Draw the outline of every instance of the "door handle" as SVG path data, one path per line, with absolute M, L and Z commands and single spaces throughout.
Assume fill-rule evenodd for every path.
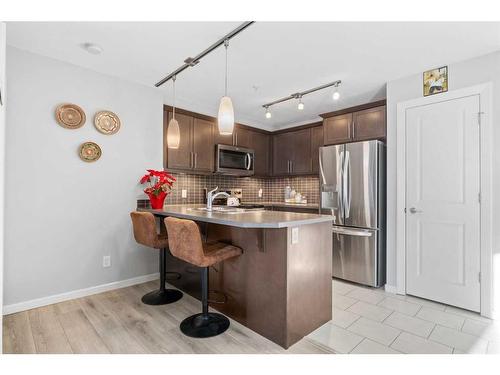
M 371 237 L 373 233 L 374 232 L 363 230 L 352 229 L 337 227 L 333 227 L 332 230 L 333 233 L 356 236 L 365 237 Z
M 409 209 L 410 213 L 414 214 L 418 213 L 422 213 L 424 211 L 420 210 L 416 209 L 418 208 L 412 207 Z
M 246 156 L 246 170 L 250 170 L 251 164 L 251 157 L 250 153 L 247 153 Z

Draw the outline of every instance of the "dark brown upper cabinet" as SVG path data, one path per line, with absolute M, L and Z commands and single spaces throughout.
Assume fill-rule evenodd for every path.
M 358 141 L 375 139 L 384 138 L 386 134 L 386 106 L 381 106 L 356 112 L 353 113 L 353 138 Z
M 180 144 L 178 149 L 168 148 L 166 142 L 168 123 L 172 117 L 172 113 L 168 111 L 168 115 L 164 117 L 164 145 L 167 157 L 164 164 L 167 169 L 178 171 L 187 171 L 207 173 L 213 172 L 214 168 L 214 155 L 215 151 L 214 144 L 214 123 L 204 119 L 196 118 L 192 116 L 176 113 L 176 118 L 179 124 L 180 132 Z
M 307 128 L 303 129 L 284 132 L 273 135 L 273 175 L 308 175 L 313 174 L 312 157 L 312 128 Z
M 252 131 L 250 148 L 254 150 L 254 168 L 255 176 L 268 176 L 270 173 L 270 135 L 256 131 Z
M 343 143 L 352 141 L 352 115 L 353 114 L 349 113 L 328 118 L 324 120 L 324 145 Z
M 312 168 L 312 173 L 319 173 L 319 148 L 323 145 L 324 139 L 323 130 L 323 126 L 318 126 L 311 128 L 311 146 Z
M 212 172 L 214 169 L 214 164 L 215 150 L 213 136 L 214 130 L 214 126 L 213 122 L 201 119 L 194 118 L 193 127 L 193 169 L 196 170 L 206 172 Z
M 253 131 L 236 125 L 235 126 L 231 135 L 221 135 L 218 130 L 217 126 L 215 126 L 215 144 L 220 144 L 250 148 L 252 144 L 252 135 Z
M 178 122 L 180 130 L 180 143 L 179 148 L 176 149 L 168 148 L 167 143 L 167 134 L 168 124 L 172 118 L 172 112 L 168 112 L 168 115 L 164 116 L 164 145 L 166 157 L 164 163 L 165 167 L 169 169 L 178 169 L 180 170 L 191 169 L 192 165 L 192 140 L 191 133 L 194 119 L 193 117 L 181 114 L 176 114 L 176 119 Z
M 324 144 L 327 145 L 368 140 L 383 139 L 386 137 L 386 111 L 385 100 L 376 102 L 370 103 L 338 111 L 320 115 L 324 118 L 323 122 L 324 130 Z

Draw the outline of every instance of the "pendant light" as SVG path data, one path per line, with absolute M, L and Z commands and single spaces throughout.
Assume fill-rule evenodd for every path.
M 168 124 L 167 133 L 167 144 L 168 148 L 173 149 L 178 149 L 180 144 L 180 132 L 179 125 L 175 117 L 175 86 L 176 76 L 173 76 L 172 80 L 173 82 L 173 107 L 172 118 Z
M 227 96 L 227 87 L 228 69 L 227 50 L 229 45 L 229 41 L 227 38 L 224 42 L 226 56 L 225 54 L 225 95 L 221 98 L 219 107 L 218 116 L 218 123 L 219 133 L 222 135 L 230 135 L 233 133 L 234 123 L 234 111 L 231 98 Z

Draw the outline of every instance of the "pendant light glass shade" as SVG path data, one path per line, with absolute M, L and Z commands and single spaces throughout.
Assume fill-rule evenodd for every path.
M 169 122 L 167 130 L 167 147 L 171 149 L 178 149 L 180 144 L 180 130 L 179 125 L 175 117 L 175 87 L 176 75 L 173 78 L 173 107 L 172 118 Z
M 231 98 L 227 95 L 228 79 L 228 65 L 227 52 L 229 44 L 229 40 L 226 39 L 224 43 L 225 51 L 225 95 L 221 98 L 219 106 L 218 117 L 218 127 L 220 135 L 230 135 L 233 133 L 234 125 L 234 111 L 232 102 Z
M 226 96 L 221 98 L 219 107 L 218 116 L 218 123 L 219 133 L 222 135 L 230 135 L 233 133 L 234 123 L 234 111 L 232 101 L 230 97 Z
M 167 134 L 167 144 L 168 148 L 173 149 L 178 149 L 180 144 L 180 130 L 178 122 L 175 118 L 172 118 L 169 123 L 168 125 Z

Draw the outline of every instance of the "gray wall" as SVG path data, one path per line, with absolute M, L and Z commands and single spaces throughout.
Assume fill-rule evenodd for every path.
M 162 168 L 162 94 L 156 89 L 131 83 L 55 60 L 9 47 L 7 52 L 8 90 L 6 169 L 5 306 L 42 297 L 127 279 L 157 272 L 157 252 L 136 245 L 132 235 L 129 212 L 135 208 L 136 198 L 142 195 L 138 180 L 147 168 Z M 75 103 L 83 108 L 87 116 L 86 124 L 78 130 L 63 129 L 54 119 L 54 111 L 57 105 L 64 102 Z M 116 135 L 108 136 L 98 133 L 93 124 L 93 115 L 100 110 L 111 110 L 121 118 L 122 128 Z M 92 140 L 101 146 L 103 153 L 101 159 L 94 163 L 85 163 L 78 158 L 77 150 L 81 142 Z M 111 255 L 112 268 L 102 268 L 102 255 Z
M 500 208 L 500 130 L 498 122 L 500 118 L 500 51 L 459 63 L 449 64 L 449 91 L 488 82 L 493 82 L 493 111 L 492 115 L 493 141 L 493 236 L 492 240 L 494 259 L 494 276 L 493 285 L 497 285 L 495 294 L 500 293 L 500 238 Z M 422 72 L 414 75 L 387 83 L 387 169 L 388 233 L 388 257 L 387 261 L 388 271 L 387 283 L 392 286 L 396 286 L 396 180 L 397 176 L 396 165 L 397 110 L 397 103 L 422 97 Z
M 0 312 L 3 305 L 3 265 L 4 243 L 4 179 L 5 139 L 5 114 L 6 102 L 5 81 L 6 83 L 5 73 L 6 32 L 6 25 L 4 22 L 0 22 L 0 86 L 3 104 L 0 108 Z M 2 353 L 2 314 L 0 314 L 0 353 Z

